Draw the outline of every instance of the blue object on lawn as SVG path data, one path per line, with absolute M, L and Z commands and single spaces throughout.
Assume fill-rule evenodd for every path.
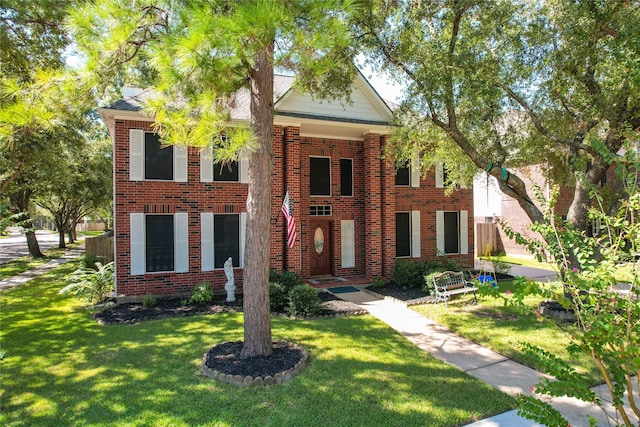
M 481 275 L 477 277 L 477 280 L 482 283 L 490 283 L 493 287 L 497 287 L 498 286 L 497 282 L 492 275 Z

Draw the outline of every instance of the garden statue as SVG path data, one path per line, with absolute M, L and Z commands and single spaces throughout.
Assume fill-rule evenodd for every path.
M 235 284 L 233 268 L 233 262 L 230 256 L 224 264 L 224 270 L 226 275 L 227 281 L 224 287 L 227 292 L 227 297 L 226 302 L 235 302 L 235 288 L 236 290 Z

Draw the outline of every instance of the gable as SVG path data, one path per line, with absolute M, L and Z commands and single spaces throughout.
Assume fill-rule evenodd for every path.
M 337 100 L 324 100 L 316 99 L 308 92 L 303 94 L 294 89 L 290 90 L 275 104 L 276 115 L 293 117 L 314 118 L 321 120 L 381 125 L 388 125 L 391 118 L 391 112 L 389 108 L 359 72 L 353 86 L 350 103 L 344 98 Z

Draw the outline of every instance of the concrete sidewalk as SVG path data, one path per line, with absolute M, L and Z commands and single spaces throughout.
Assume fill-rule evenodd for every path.
M 380 299 L 362 291 L 336 294 L 340 298 L 355 303 L 370 312 L 373 316 L 386 323 L 408 339 L 421 349 L 428 352 L 438 359 L 450 364 L 514 397 L 520 394 L 531 395 L 533 388 L 545 375 L 513 361 L 502 355 L 480 346 L 464 338 L 458 336 L 444 327 L 408 308 L 404 304 L 386 299 Z M 609 425 L 604 414 L 596 406 L 571 398 L 549 398 L 538 395 L 536 397 L 543 399 L 559 410 L 572 426 L 588 425 L 586 414 L 592 415 L 601 426 Z M 516 415 L 515 410 L 469 425 L 475 427 L 537 427 L 541 425 Z M 607 402 L 612 402 L 605 385 L 593 389 Z M 609 405 L 610 414 L 614 414 L 613 407 Z
M 52 269 L 68 262 L 80 256 L 84 255 L 85 251 L 84 247 L 79 247 L 77 248 L 70 249 L 62 256 L 52 260 L 40 266 L 4 280 L 0 280 L 0 292 L 15 287 L 47 272 Z

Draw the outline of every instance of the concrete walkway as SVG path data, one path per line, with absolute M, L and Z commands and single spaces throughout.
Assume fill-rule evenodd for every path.
M 40 266 L 4 280 L 0 280 L 0 292 L 15 287 L 47 272 L 52 269 L 68 262 L 80 256 L 84 255 L 85 251 L 84 247 L 79 247 L 77 248 L 69 249 L 64 255 L 59 258 L 54 259 Z
M 355 303 L 370 312 L 373 316 L 386 323 L 408 339 L 417 346 L 440 360 L 450 364 L 514 397 L 520 394 L 531 395 L 534 387 L 544 375 L 532 369 L 513 361 L 502 355 L 478 345 L 464 338 L 458 336 L 444 327 L 408 308 L 404 304 L 386 299 L 380 299 L 362 291 L 336 294 L 340 298 Z M 596 406 L 571 398 L 549 398 L 537 395 L 559 410 L 572 426 L 588 426 L 586 415 L 592 415 L 597 421 L 599 426 L 609 425 L 604 414 Z M 536 427 L 540 425 L 517 415 L 515 410 L 491 418 L 473 423 L 468 427 Z M 604 401 L 612 402 L 605 385 L 594 388 Z M 615 413 L 610 406 L 610 414 Z

